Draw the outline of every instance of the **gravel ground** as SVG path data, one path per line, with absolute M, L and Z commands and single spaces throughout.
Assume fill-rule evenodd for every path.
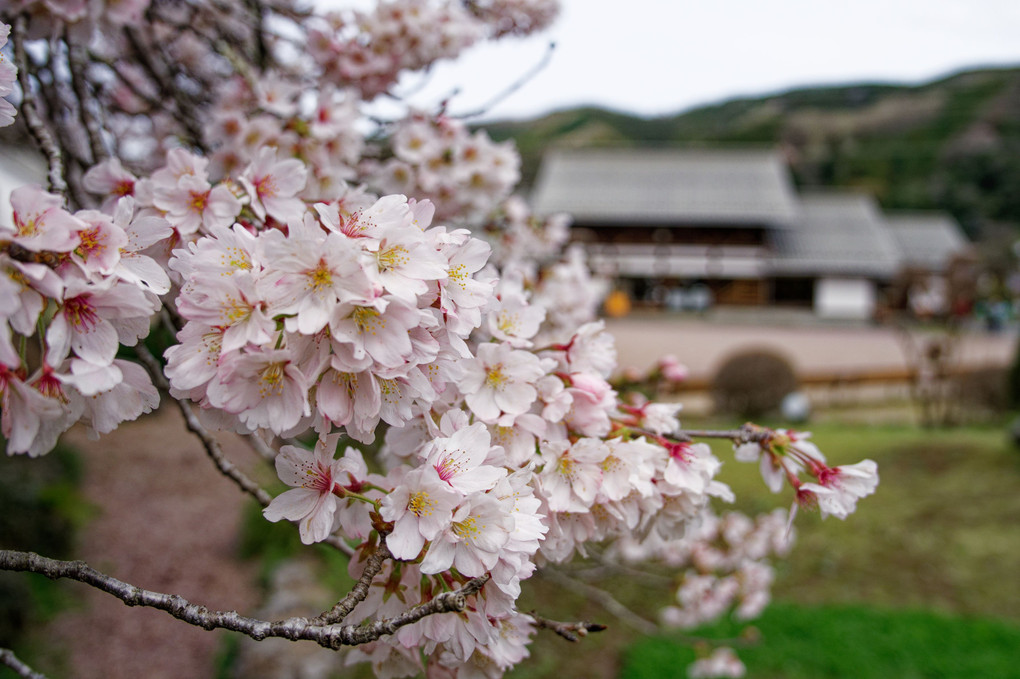
M 71 431 L 66 440 L 80 451 L 86 461 L 82 492 L 98 512 L 80 533 L 77 556 L 98 569 L 146 589 L 177 594 L 211 608 L 251 612 L 259 599 L 251 566 L 240 563 L 235 556 L 241 507 L 251 500 L 215 470 L 198 441 L 184 429 L 178 410 L 167 404 L 157 413 L 125 425 L 94 443 L 80 430 Z M 68 588 L 82 605 L 54 620 L 47 633 L 55 642 L 54 675 L 78 679 L 168 679 L 213 677 L 214 659 L 227 632 L 210 632 L 187 625 L 155 609 L 127 608 L 117 599 L 84 585 L 69 583 Z M 241 463 L 249 460 L 239 445 L 223 439 L 230 455 Z

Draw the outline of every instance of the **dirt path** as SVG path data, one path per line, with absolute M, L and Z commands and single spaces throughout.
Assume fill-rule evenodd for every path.
M 158 413 L 125 425 L 96 442 L 87 439 L 83 431 L 73 430 L 65 439 L 80 451 L 86 464 L 82 492 L 97 509 L 97 514 L 79 534 L 77 556 L 96 567 L 130 583 L 156 591 L 175 593 L 213 608 L 251 612 L 258 600 L 251 567 L 238 563 L 236 545 L 242 506 L 252 501 L 216 471 L 195 438 L 185 430 L 177 410 L 167 403 Z M 209 632 L 172 619 L 168 614 L 151 609 L 127 608 L 119 601 L 87 586 L 70 583 L 69 589 L 83 606 L 60 616 L 48 631 L 59 650 L 53 666 L 63 668 L 52 675 L 86 679 L 200 679 L 213 676 L 214 660 L 226 632 Z M 250 460 L 236 443 L 223 439 L 230 455 L 242 464 Z

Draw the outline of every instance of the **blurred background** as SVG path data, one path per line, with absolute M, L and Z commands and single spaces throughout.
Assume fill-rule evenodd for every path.
M 572 239 L 606 283 L 605 318 L 618 343 L 621 370 L 616 387 L 686 404 L 680 416 L 687 427 L 731 427 L 747 420 L 808 430 L 833 465 L 870 457 L 878 462 L 882 483 L 845 524 L 803 512 L 796 522 L 798 542 L 774 583 L 777 603 L 749 629 L 725 622 L 710 629 L 651 636 L 590 591 L 538 576 L 524 602 L 553 618 L 603 621 L 611 630 L 568 649 L 560 638 L 541 637 L 514 677 L 674 677 L 704 638 L 724 638 L 739 649 L 752 677 L 1020 677 L 1020 523 L 1020 367 L 1016 349 L 1020 295 L 1020 5 L 1006 1 L 809 3 L 805 1 L 687 3 L 566 1 L 559 22 L 544 35 L 484 48 L 405 83 L 409 101 L 431 109 L 443 100 L 452 114 L 472 113 L 495 140 L 514 139 L 523 158 L 523 186 L 537 211 L 573 213 Z M 297 596 L 324 599 L 347 582 L 331 551 L 294 561 L 301 548 L 289 526 L 265 527 L 257 511 L 225 483 L 212 491 L 190 441 L 171 440 L 179 424 L 167 409 L 95 442 L 71 435 L 67 451 L 38 460 L 0 458 L 0 535 L 43 534 L 53 557 L 75 554 L 102 568 L 139 535 L 159 534 L 163 547 L 136 560 L 187 595 L 213 586 L 222 607 L 264 606 L 282 617 Z M 34 631 L 40 655 L 50 636 L 68 640 L 60 656 L 40 660 L 56 676 L 351 677 L 335 654 L 287 644 L 257 643 L 181 627 L 154 611 L 140 611 L 115 634 L 127 644 L 115 649 L 95 620 L 117 618 L 122 604 L 45 580 L 1 580 L 0 637 Z M 738 466 L 721 444 L 722 474 L 749 513 L 791 504 L 789 495 L 770 497 L 752 466 Z M 666 589 L 651 578 L 616 573 L 608 586 L 626 609 L 651 614 Z M 41 169 L 30 154 L 0 143 L 0 188 Z M 157 489 L 164 510 L 159 527 L 133 516 L 133 506 L 153 504 Z M 81 463 L 98 446 L 122 478 Z M 175 572 L 169 552 L 195 555 L 188 572 Z M 270 565 L 257 573 L 254 558 Z

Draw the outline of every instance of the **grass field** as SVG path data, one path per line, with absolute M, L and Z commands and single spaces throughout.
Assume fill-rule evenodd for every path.
M 1020 627 L 995 620 L 963 618 L 922 611 L 888 611 L 868 607 L 839 605 L 809 607 L 774 603 L 755 624 L 761 641 L 738 650 L 753 679 L 880 679 L 897 678 L 966 679 L 980 678 L 1020 679 L 1017 651 L 1020 647 Z M 673 679 L 696 658 L 690 645 L 666 636 L 640 640 L 625 651 L 621 679 Z M 707 636 L 725 638 L 740 632 L 732 625 L 722 624 L 698 632 Z
M 833 464 L 851 463 L 867 457 L 878 461 L 881 481 L 877 494 L 860 502 L 857 513 L 844 522 L 802 512 L 796 520 L 797 544 L 787 562 L 780 564 L 774 592 L 777 602 L 757 624 L 764 642 L 740 650 L 752 677 L 1016 677 L 1020 660 L 1020 464 L 1020 453 L 1007 442 L 1004 427 L 977 427 L 927 431 L 908 426 L 868 426 L 827 423 L 813 427 L 815 440 Z M 535 607 L 550 617 L 567 620 L 590 619 L 608 623 L 611 629 L 574 647 L 550 635 L 539 635 L 530 661 L 510 675 L 517 678 L 622 677 L 626 679 L 684 676 L 681 667 L 695 657 L 688 640 L 646 639 L 588 598 L 536 577 L 521 608 Z M 755 466 L 735 463 L 723 444 L 716 450 L 725 463 L 720 477 L 736 490 L 740 510 L 755 511 L 790 504 L 790 493 L 773 496 L 762 486 Z M 629 608 L 653 620 L 669 589 L 620 575 L 607 584 Z

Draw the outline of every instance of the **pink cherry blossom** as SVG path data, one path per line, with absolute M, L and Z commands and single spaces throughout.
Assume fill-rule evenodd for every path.
M 208 383 L 207 392 L 210 404 L 237 415 L 251 429 L 265 427 L 277 433 L 281 433 L 295 426 L 302 417 L 310 414 L 307 379 L 294 364 L 294 355 L 289 349 L 265 349 L 245 353 L 237 352 L 221 356 L 215 378 Z
M 7 454 L 27 454 L 33 457 L 41 455 L 49 451 L 56 442 L 56 437 L 52 434 L 64 431 L 54 424 L 64 419 L 65 409 L 59 399 L 47 397 L 25 382 L 5 365 L 0 364 L 0 402 L 2 413 L 0 428 L 7 443 Z
M 855 511 L 857 500 L 872 494 L 875 490 L 879 481 L 876 463 L 869 459 L 855 464 L 824 469 L 819 472 L 818 483 L 804 483 L 799 487 L 798 495 L 809 494 L 817 503 L 823 517 L 831 515 L 843 519 Z
M 333 494 L 337 481 L 350 464 L 343 458 L 334 460 L 336 437 L 328 437 L 317 442 L 313 450 L 292 446 L 283 446 L 276 458 L 275 466 L 280 479 L 293 488 L 278 496 L 263 510 L 263 514 L 271 523 L 283 519 L 298 522 L 302 543 L 310 544 L 324 540 L 334 530 L 334 516 L 338 507 L 338 498 Z
M 421 453 L 428 465 L 435 469 L 440 479 L 463 495 L 490 490 L 506 473 L 505 469 L 483 464 L 490 450 L 490 435 L 484 424 L 477 423 L 457 430 L 449 437 L 439 437 L 432 440 Z
M 433 540 L 451 525 L 454 508 L 462 501 L 463 495 L 451 488 L 449 484 L 442 480 L 432 467 L 424 467 L 411 470 L 393 479 L 396 483 L 394 490 L 382 499 L 380 513 L 384 520 L 394 522 L 394 528 L 385 541 L 396 558 L 410 560 L 417 558 L 427 540 Z
M 13 228 L 0 222 L 0 233 L 13 231 L 10 235 L 10 239 L 22 247 L 32 251 L 70 252 L 80 245 L 78 232 L 88 227 L 85 223 L 68 213 L 62 206 L 64 202 L 63 198 L 57 195 L 45 192 L 39 186 L 27 185 L 12 190 L 10 199 L 13 212 Z
M 296 158 L 277 160 L 278 151 L 271 147 L 262 147 L 252 162 L 238 178 L 249 195 L 251 208 L 260 219 L 264 219 L 268 216 L 282 223 L 301 218 L 305 210 L 305 205 L 296 195 L 305 185 L 308 169 Z
M 541 454 L 543 467 L 539 477 L 541 484 L 541 490 L 551 510 L 562 512 L 586 512 L 595 500 L 603 477 L 602 465 L 610 453 L 608 446 L 601 440 L 590 438 L 583 438 L 572 445 L 566 442 L 550 442 L 541 446 Z
M 507 343 L 487 343 L 478 347 L 476 360 L 465 362 L 465 373 L 461 386 L 467 405 L 484 422 L 495 423 L 503 413 L 513 416 L 527 412 L 539 396 L 534 383 L 545 374 L 549 366 L 532 353 L 514 349 Z
M 216 226 L 230 227 L 241 210 L 242 204 L 226 185 L 213 186 L 201 176 L 186 174 L 178 179 L 174 186 L 161 186 L 154 188 L 153 204 L 165 213 L 168 221 L 183 235 L 194 233 L 201 228 L 208 232 Z
M 441 572 L 453 567 L 465 576 L 474 577 L 482 575 L 495 566 L 499 558 L 500 549 L 505 545 L 513 528 L 513 520 L 498 500 L 487 494 L 470 495 L 453 514 L 451 525 L 432 541 L 421 565 L 422 572 L 428 574 Z

